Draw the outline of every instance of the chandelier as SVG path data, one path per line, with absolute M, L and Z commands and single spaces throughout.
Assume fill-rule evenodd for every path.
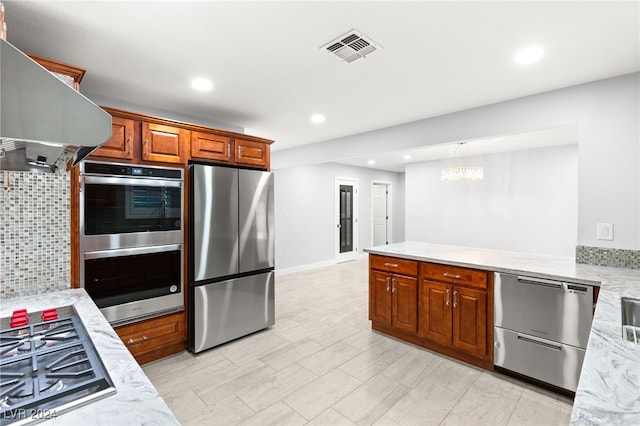
M 482 180 L 484 176 L 483 167 L 479 166 L 453 166 L 442 169 L 441 174 L 441 181 L 447 182 L 458 181 L 469 181 Z M 457 144 L 456 149 L 452 158 L 455 158 L 457 152 L 460 147 L 467 142 L 461 142 Z
M 483 180 L 483 168 L 479 166 L 459 166 L 457 167 L 449 167 L 441 170 L 441 181 L 464 181 Z

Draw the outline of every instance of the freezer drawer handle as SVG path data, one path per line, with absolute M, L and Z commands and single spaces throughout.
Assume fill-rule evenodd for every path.
M 536 344 L 542 346 L 555 350 L 560 351 L 562 350 L 562 346 L 560 346 L 545 342 L 537 340 L 527 337 L 521 335 L 517 335 L 517 339 L 520 340 L 530 343 Z
M 527 277 L 522 277 L 518 276 L 518 282 L 525 284 L 535 285 L 545 287 L 557 289 L 563 289 L 562 283 L 548 280 L 540 280 Z

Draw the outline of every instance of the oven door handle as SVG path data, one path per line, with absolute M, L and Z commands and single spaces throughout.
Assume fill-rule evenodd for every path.
M 170 244 L 172 245 L 167 245 L 144 247 L 131 248 L 121 249 L 105 250 L 86 252 L 83 254 L 83 258 L 88 260 L 93 259 L 117 257 L 132 255 L 138 255 L 172 251 L 181 250 L 182 248 L 182 244 Z
M 118 185 L 141 186 L 164 187 L 175 187 L 177 188 L 182 187 L 182 180 L 172 180 L 153 178 L 146 177 L 142 178 L 116 177 L 86 176 L 82 176 L 82 182 L 85 184 L 95 184 Z

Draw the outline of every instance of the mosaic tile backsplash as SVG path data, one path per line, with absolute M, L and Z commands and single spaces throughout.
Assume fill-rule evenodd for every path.
M 36 173 L 0 171 L 0 280 L 0 298 L 4 298 L 28 295 L 69 288 L 70 284 L 70 201 L 69 191 L 70 181 L 69 173 L 61 168 L 55 173 Z
M 625 268 L 634 269 L 640 269 L 640 250 L 633 250 L 610 248 L 593 247 L 585 246 L 576 246 L 576 263 Z

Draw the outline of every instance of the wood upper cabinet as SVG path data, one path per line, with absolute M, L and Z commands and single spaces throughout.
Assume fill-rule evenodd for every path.
M 236 138 L 234 141 L 235 163 L 249 166 L 253 166 L 263 168 L 268 168 L 270 161 L 270 146 L 265 143 L 251 141 Z
M 417 262 L 408 261 L 380 256 L 370 255 L 370 262 L 371 268 L 369 283 L 369 318 L 386 326 L 408 333 L 417 333 L 418 327 L 418 293 L 417 278 L 411 276 L 396 274 L 388 271 L 402 270 L 401 271 L 417 273 Z
M 132 160 L 134 157 L 133 145 L 134 137 L 134 120 L 112 116 L 112 134 L 111 138 L 91 154 L 97 156 L 110 158 Z
M 264 169 L 269 169 L 270 165 L 270 146 L 268 143 L 242 139 L 210 133 L 193 131 L 191 137 L 191 157 L 195 159 L 212 160 L 218 162 L 222 162 Z
M 233 152 L 232 141 L 230 137 L 209 133 L 199 132 L 193 131 L 191 134 L 191 157 L 196 158 L 213 160 L 227 162 L 233 162 Z
M 151 161 L 167 163 L 184 163 L 183 151 L 189 143 L 190 131 L 177 127 L 148 122 L 142 122 L 142 142 L 141 159 L 144 161 Z
M 33 55 L 27 55 L 32 59 L 50 72 L 63 82 L 79 92 L 80 83 L 85 73 L 85 70 L 77 67 L 59 62 Z

